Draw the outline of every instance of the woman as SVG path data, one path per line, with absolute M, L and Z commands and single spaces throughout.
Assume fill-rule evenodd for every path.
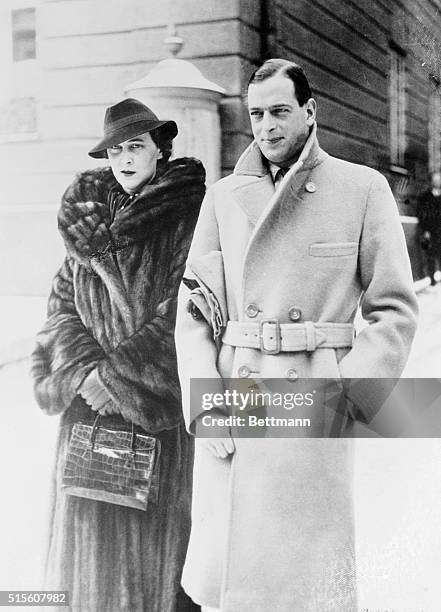
M 190 505 L 193 447 L 182 421 L 173 334 L 177 291 L 204 190 L 204 171 L 200 162 L 190 157 L 168 161 L 177 127 L 174 121 L 159 121 L 152 111 L 136 99 L 126 99 L 106 110 L 103 139 L 88 154 L 95 158 L 108 157 L 111 167 L 82 172 L 65 192 L 57 221 L 66 247 L 66 259 L 55 278 L 48 306 L 48 320 L 38 336 L 33 358 L 36 399 L 47 414 L 62 414 L 58 445 L 54 499 L 45 588 L 70 590 L 71 609 L 83 612 L 179 612 L 195 609 L 179 586 L 190 526 Z M 160 439 L 159 498 L 144 511 L 66 495 L 59 490 L 72 425 L 78 421 L 91 423 L 99 412 L 102 425 L 127 427 L 132 422 L 138 430 Z

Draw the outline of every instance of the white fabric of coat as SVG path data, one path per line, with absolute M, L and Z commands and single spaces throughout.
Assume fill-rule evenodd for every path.
M 314 128 L 300 157 L 275 193 L 272 177 L 254 141 L 239 159 L 233 174 L 217 182 L 206 193 L 189 254 L 185 278 L 200 279 L 194 270 L 206 270 L 205 281 L 230 321 L 257 322 L 271 317 L 290 324 L 288 312 L 293 305 L 301 311 L 301 322 L 352 323 L 361 297 L 362 313 L 370 324 L 357 336 L 351 349 L 328 348 L 270 355 L 253 348 L 237 348 L 214 341 L 212 327 L 204 318 L 194 319 L 189 311 L 190 289 L 183 283 L 180 290 L 176 335 L 178 363 L 188 429 L 198 410 L 190 411 L 190 378 L 213 378 L 223 390 L 222 378 L 235 377 L 244 365 L 256 376 L 285 379 L 293 368 L 301 378 L 364 378 L 399 377 L 406 361 L 415 330 L 417 309 L 405 240 L 396 205 L 386 179 L 375 170 L 334 158 L 319 148 Z M 323 439 L 313 430 L 310 438 L 282 439 L 235 439 L 236 451 L 228 460 L 216 459 L 196 441 L 192 532 L 183 575 L 183 587 L 196 602 L 230 612 L 355 612 L 357 608 L 354 548 L 352 482 L 352 444 L 350 439 Z M 368 421 L 378 408 L 365 388 L 351 399 Z M 258 317 L 247 316 L 249 303 L 258 306 Z

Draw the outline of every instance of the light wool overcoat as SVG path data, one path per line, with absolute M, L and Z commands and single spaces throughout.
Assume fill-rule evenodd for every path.
M 237 163 L 234 173 L 210 187 L 203 204 L 187 262 L 186 279 L 180 290 L 176 336 L 179 369 L 188 428 L 199 409 L 189 405 L 190 378 L 211 378 L 219 381 L 230 376 L 271 377 L 289 380 L 294 391 L 293 369 L 299 377 L 361 378 L 398 377 L 404 367 L 415 330 L 417 308 L 404 236 L 396 204 L 386 180 L 378 171 L 331 157 L 319 148 L 314 129 L 293 172 L 286 176 L 277 192 L 256 143 L 252 143 Z M 196 441 L 192 531 L 183 576 L 183 586 L 196 602 L 231 612 L 355 612 L 357 608 L 354 549 L 352 483 L 352 448 L 350 439 L 324 439 L 314 429 L 307 439 L 235 439 L 236 451 L 228 460 L 216 459 Z M 255 348 L 241 348 L 213 341 L 213 327 L 202 317 L 194 317 L 189 306 L 196 282 L 202 280 L 232 321 L 254 322 L 269 318 L 292 324 L 288 313 L 293 306 L 300 312 L 300 322 L 352 323 L 361 297 L 362 311 L 369 324 L 355 339 L 352 348 L 328 348 L 268 355 Z M 369 420 L 378 407 L 359 392 L 353 408 Z

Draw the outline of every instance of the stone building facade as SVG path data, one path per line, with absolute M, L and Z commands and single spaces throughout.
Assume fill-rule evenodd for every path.
M 0 291 L 5 294 L 46 294 L 51 278 L 63 255 L 56 229 L 56 211 L 61 193 L 77 171 L 94 165 L 86 152 L 101 135 L 104 108 L 123 97 L 126 86 L 147 74 L 165 55 L 163 42 L 167 25 L 174 23 L 185 43 L 179 57 L 191 60 L 207 78 L 224 88 L 227 93 L 220 105 L 222 174 L 228 173 L 252 136 L 241 97 L 251 72 L 262 59 L 272 56 L 286 57 L 302 64 L 308 73 L 318 105 L 319 139 L 329 153 L 378 168 L 388 177 L 397 198 L 416 277 L 421 273 L 414 212 L 415 195 L 421 190 L 431 169 L 439 167 L 441 122 L 439 49 L 441 42 L 440 0 L 137 0 L 2 0 L 0 11 L 0 66 L 6 85 L 0 95 L 0 171 L 3 186 L 0 198 Z

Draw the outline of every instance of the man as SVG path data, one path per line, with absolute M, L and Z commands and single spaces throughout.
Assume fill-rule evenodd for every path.
M 422 248 L 426 251 L 427 271 L 430 277 L 432 286 L 436 285 L 435 273 L 437 264 L 441 264 L 441 173 L 437 171 L 432 174 L 431 188 L 423 193 L 418 200 L 417 213 L 422 244 Z
M 190 406 L 189 379 L 207 378 L 221 390 L 227 377 L 279 379 L 295 390 L 299 378 L 371 378 L 399 376 L 406 361 L 416 324 L 416 305 L 405 242 L 396 205 L 386 180 L 377 171 L 330 157 L 319 147 L 316 136 L 316 106 L 303 70 L 292 62 L 276 59 L 266 61 L 251 77 L 248 89 L 248 107 L 254 139 L 239 160 L 233 173 L 208 190 L 198 221 L 179 298 L 176 340 L 187 427 L 197 434 L 202 428 L 202 407 Z M 219 423 L 218 438 L 196 439 L 192 532 L 183 577 L 184 588 L 197 603 L 226 612 L 356 612 L 352 493 L 352 446 L 347 439 L 324 439 L 326 416 L 321 430 L 304 439 L 232 439 L 229 428 Z M 376 407 L 367 394 L 347 392 L 352 402 L 351 415 L 361 414 L 369 421 Z M 362 294 L 362 312 L 370 324 L 353 341 L 353 319 Z

